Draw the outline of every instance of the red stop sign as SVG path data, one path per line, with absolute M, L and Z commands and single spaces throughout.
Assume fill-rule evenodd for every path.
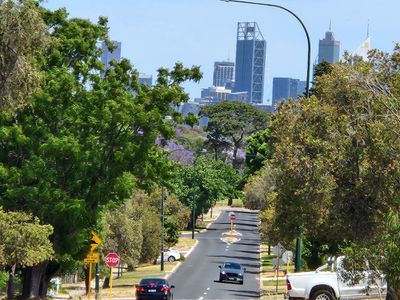
M 105 262 L 107 266 L 111 267 L 115 267 L 118 266 L 119 262 L 120 262 L 120 258 L 118 254 L 116 253 L 108 253 L 105 258 Z
M 229 216 L 230 216 L 230 220 L 235 220 L 236 217 L 234 212 L 231 212 Z

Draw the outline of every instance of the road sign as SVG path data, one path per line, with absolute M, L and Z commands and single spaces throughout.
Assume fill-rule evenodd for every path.
M 282 254 L 285 250 L 285 249 L 281 243 L 278 243 L 277 245 L 272 248 L 272 253 L 276 256 L 281 256 Z
M 111 267 L 115 267 L 118 266 L 119 262 L 120 262 L 120 258 L 118 254 L 116 253 L 108 253 L 105 258 L 105 262 L 107 266 Z
M 94 263 L 98 263 L 99 261 L 99 253 L 97 252 L 91 252 L 85 257 L 84 262 L 85 264 Z
M 290 263 L 288 264 L 292 263 L 293 257 L 293 252 L 289 250 L 287 250 L 282 253 L 282 259 L 284 263 Z
M 235 213 L 234 212 L 230 212 L 229 214 L 230 220 L 235 220 L 236 218 Z
M 102 241 L 97 235 L 95 232 L 92 232 L 92 234 L 90 242 L 90 252 L 93 252 L 102 242 Z

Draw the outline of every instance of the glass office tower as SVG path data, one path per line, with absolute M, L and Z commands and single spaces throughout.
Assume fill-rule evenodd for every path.
M 263 103 L 263 98 L 265 65 L 266 47 L 266 42 L 263 37 L 256 22 L 239 22 L 237 28 L 236 60 L 235 65 L 236 66 L 235 73 L 235 81 L 234 92 L 248 92 L 250 103 Z

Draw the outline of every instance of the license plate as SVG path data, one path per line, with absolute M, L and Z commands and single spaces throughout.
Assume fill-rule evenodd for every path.
M 234 281 L 236 279 L 232 277 L 231 277 L 227 279 L 230 279 L 228 280 Z
M 156 292 L 156 289 L 149 289 L 148 292 Z

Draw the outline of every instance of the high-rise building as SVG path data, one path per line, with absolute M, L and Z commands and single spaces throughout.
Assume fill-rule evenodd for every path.
M 227 83 L 231 83 L 233 81 L 234 77 L 234 63 L 232 62 L 227 62 L 224 61 L 220 62 L 215 62 L 214 65 L 213 82 L 213 86 L 218 87 L 225 87 Z
M 276 102 L 283 101 L 287 101 L 289 98 L 296 99 L 298 98 L 299 83 L 299 79 L 288 78 L 282 77 L 276 77 L 274 78 L 273 79 L 273 91 L 272 102 L 273 106 Z
M 147 75 L 143 73 L 139 73 L 138 82 L 141 84 L 147 84 L 148 86 L 152 86 L 153 83 L 152 82 L 153 80 L 151 75 Z
M 329 30 L 325 34 L 325 38 L 319 41 L 318 63 L 320 63 L 324 61 L 331 63 L 335 63 L 339 61 L 340 47 L 340 41 L 336 40 L 335 41 L 334 34 L 331 30 L 331 26 L 329 26 Z
M 121 42 L 116 41 L 112 41 L 115 47 L 112 52 L 109 50 L 105 42 L 102 42 L 102 50 L 103 52 L 101 56 L 101 60 L 105 67 L 108 68 L 110 67 L 110 62 L 113 60 L 119 61 L 121 58 Z
M 254 103 L 263 103 L 263 98 L 265 65 L 266 47 L 266 42 L 263 37 L 256 22 L 239 22 L 237 28 L 236 60 L 235 65 L 235 79 L 234 92 L 248 92 L 249 98 L 249 102 Z

